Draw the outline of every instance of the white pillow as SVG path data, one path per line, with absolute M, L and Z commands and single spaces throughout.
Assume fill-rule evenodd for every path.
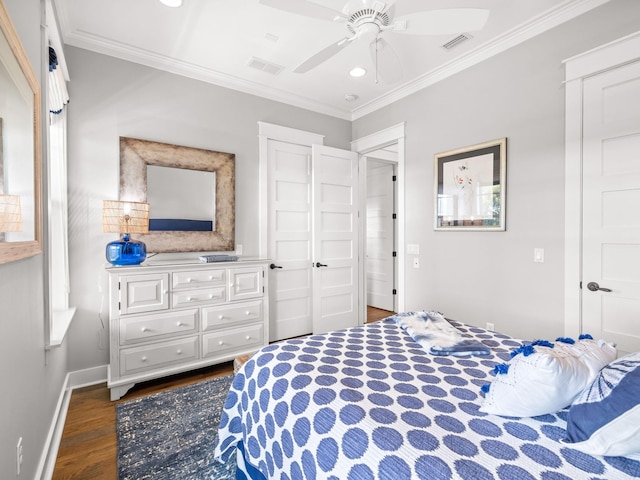
M 592 455 L 615 456 L 626 456 L 640 454 L 640 352 L 628 355 L 617 360 L 604 367 L 591 385 L 583 391 L 570 408 L 567 419 L 567 438 L 563 441 L 576 449 Z
M 573 343 L 564 343 L 572 339 L 559 339 L 553 343 L 541 341 L 518 348 L 509 363 L 496 366 L 496 377 L 485 392 L 485 399 L 479 411 L 503 416 L 526 417 L 542 415 L 556 412 L 570 405 L 583 390 L 591 384 L 601 369 L 616 358 L 616 348 L 602 340 L 582 339 Z

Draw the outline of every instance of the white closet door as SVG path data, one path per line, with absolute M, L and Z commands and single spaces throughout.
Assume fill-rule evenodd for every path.
M 357 153 L 319 145 L 312 145 L 313 215 L 313 332 L 317 334 L 337 329 L 358 325 L 358 192 Z
M 584 83 L 583 128 L 583 224 L 582 332 L 617 343 L 620 353 L 640 351 L 640 213 L 640 115 L 640 63 L 636 62 L 586 79 Z
M 268 254 L 274 268 L 270 269 L 270 342 L 307 334 L 312 332 L 312 256 L 311 203 L 311 147 L 283 142 L 268 140 Z
M 367 305 L 390 311 L 395 311 L 393 292 L 394 288 L 394 221 L 393 217 L 394 205 L 393 165 L 369 160 L 367 169 L 367 187 L 366 266 L 367 290 Z

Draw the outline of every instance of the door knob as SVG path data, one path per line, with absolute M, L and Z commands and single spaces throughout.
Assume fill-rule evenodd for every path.
M 318 267 L 327 267 L 328 265 L 320 263 L 321 262 L 316 262 L 315 266 Z
M 279 266 L 273 263 L 270 264 L 270 269 L 281 269 L 284 267 L 280 266 Z
M 607 288 L 600 287 L 598 283 L 596 282 L 590 282 L 587 284 L 587 288 L 591 291 L 595 291 L 612 292 L 612 290 Z

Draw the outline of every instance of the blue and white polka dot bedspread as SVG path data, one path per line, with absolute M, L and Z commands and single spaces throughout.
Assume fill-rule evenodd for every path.
M 416 343 L 391 319 L 359 327 L 282 342 L 265 347 L 252 357 L 236 375 L 226 402 L 220 423 L 216 457 L 225 461 L 240 441 L 243 445 L 247 462 L 259 469 L 266 478 L 297 480 L 307 479 L 364 480 L 382 479 L 547 480 L 614 480 L 640 477 L 640 462 L 622 457 L 591 457 L 559 442 L 565 436 L 566 410 L 553 414 L 530 418 L 509 418 L 485 414 L 479 411 L 482 400 L 480 386 L 491 380 L 495 364 L 509 361 L 509 352 L 521 343 L 504 335 L 453 322 L 465 335 L 478 340 L 491 348 L 491 355 L 464 358 L 432 356 Z

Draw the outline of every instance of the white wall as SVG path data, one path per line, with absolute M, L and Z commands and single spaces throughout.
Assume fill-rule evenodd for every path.
M 27 479 L 34 478 L 67 369 L 67 345 L 47 353 L 44 347 L 43 256 L 40 255 L 0 266 L 0 325 L 2 339 L 0 353 L 0 382 L 2 386 L 0 397 L 0 479 L 16 479 L 16 445 L 19 437 L 23 438 L 23 466 L 20 478 Z M 41 73 L 40 0 L 4 0 L 38 79 Z
M 406 120 L 406 242 L 420 244 L 420 269 L 414 269 L 406 259 L 406 309 L 437 309 L 454 319 L 482 326 L 491 321 L 501 331 L 526 339 L 553 337 L 563 334 L 564 134 L 564 69 L 561 60 L 640 29 L 640 3 L 636 0 L 613 0 L 607 4 L 478 65 L 354 122 L 353 137 L 358 138 Z M 436 153 L 508 136 L 506 232 L 454 232 L 433 230 L 433 157 Z M 545 248 L 545 264 L 533 263 L 534 247 Z
M 108 363 L 108 314 L 104 286 L 104 251 L 106 243 L 114 239 L 114 235 L 102 233 L 101 222 L 102 199 L 118 199 L 119 181 L 119 135 L 185 146 L 236 153 L 236 243 L 242 244 L 244 255 L 258 255 L 258 120 L 326 135 L 324 144 L 348 149 L 351 134 L 349 122 L 318 114 L 272 101 L 193 80 L 73 47 L 67 47 L 65 53 L 70 72 L 69 137 L 69 201 L 71 304 L 78 308 L 70 333 L 70 371 Z

